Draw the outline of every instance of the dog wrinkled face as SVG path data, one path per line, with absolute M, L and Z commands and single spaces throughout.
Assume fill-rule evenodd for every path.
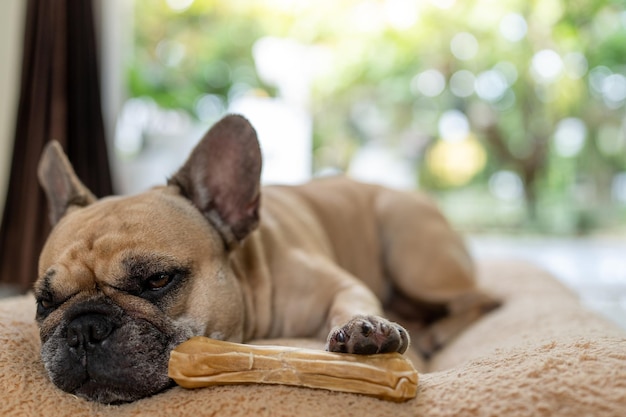
M 159 392 L 171 384 L 167 371 L 170 350 L 191 336 L 202 335 L 238 342 L 243 340 L 245 308 L 241 288 L 229 264 L 229 252 L 257 226 L 259 220 L 261 153 L 254 128 L 242 116 L 230 115 L 216 123 L 194 149 L 181 169 L 163 186 L 132 197 L 111 197 L 98 200 L 79 180 L 59 143 L 52 141 L 45 147 L 38 169 L 39 180 L 48 197 L 51 224 L 55 225 L 39 258 L 39 277 L 34 287 L 37 300 L 37 320 L 40 326 L 42 359 L 52 381 L 61 389 L 89 399 L 106 403 L 131 401 Z
M 185 198 L 175 195 L 171 187 L 162 187 L 135 197 L 105 199 L 84 208 L 77 209 L 65 216 L 54 229 L 40 257 L 40 277 L 36 283 L 37 315 L 42 341 L 42 360 L 51 379 L 59 388 L 88 399 L 106 403 L 131 401 L 159 392 L 171 385 L 167 370 L 170 350 L 192 336 L 208 333 L 223 334 L 225 338 L 236 339 L 242 309 L 233 280 L 223 274 L 225 255 L 223 243 L 201 215 Z M 219 296 L 215 302 L 197 298 L 204 294 Z

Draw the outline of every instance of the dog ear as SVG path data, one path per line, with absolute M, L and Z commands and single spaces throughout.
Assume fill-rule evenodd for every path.
M 259 220 L 260 190 L 260 179 L 262 163 L 261 153 L 255 130 L 245 118 L 237 115 L 231 115 L 225 117 L 213 126 L 195 148 L 182 168 L 169 180 L 167 184 L 178 186 L 184 196 L 191 200 L 194 204 L 221 234 L 228 248 L 232 248 L 257 227 Z
M 83 185 L 76 175 L 70 163 L 61 146 L 58 142 L 53 140 L 48 143 L 45 147 L 39 162 L 38 171 L 38 175 L 39 181 L 47 196 L 49 207 L 49 213 L 51 224 L 54 226 L 66 213 L 70 207 L 83 207 L 96 201 L 96 197 L 91 193 L 87 187 Z

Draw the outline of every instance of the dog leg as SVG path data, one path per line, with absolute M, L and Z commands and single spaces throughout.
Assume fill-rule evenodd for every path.
M 487 312 L 498 306 L 498 301 L 477 289 L 473 261 L 462 240 L 453 230 L 432 202 L 423 196 L 384 190 L 379 195 L 376 206 L 380 221 L 380 231 L 386 272 L 398 296 L 389 300 L 386 307 L 410 318 L 418 318 L 426 327 L 415 337 L 415 345 L 426 359 Z M 438 312 L 434 318 L 428 318 L 427 310 Z
M 350 275 L 345 281 L 348 285 L 344 286 L 341 290 L 335 293 L 329 312 L 328 319 L 331 329 L 327 337 L 326 350 L 333 352 L 364 354 L 386 353 L 395 352 L 404 353 L 408 348 L 410 341 L 408 332 L 400 325 L 383 318 L 382 307 L 378 298 L 362 283 Z M 343 275 L 349 275 L 346 271 Z
M 307 336 L 301 331 L 305 322 L 308 329 L 314 329 L 309 336 L 314 334 L 326 340 L 326 350 L 333 352 L 364 354 L 395 352 L 404 352 L 409 344 L 408 332 L 400 325 L 383 318 L 383 311 L 381 301 L 363 282 L 337 264 L 324 254 L 317 254 L 301 250 L 290 250 L 283 258 L 284 271 L 274 272 L 279 275 L 288 274 L 289 278 L 280 279 L 283 285 L 276 287 L 274 297 L 282 303 L 277 312 L 283 312 L 277 318 L 283 330 L 275 335 L 280 337 Z M 292 297 L 293 294 L 310 295 L 307 297 Z M 294 277 L 293 271 L 299 271 Z

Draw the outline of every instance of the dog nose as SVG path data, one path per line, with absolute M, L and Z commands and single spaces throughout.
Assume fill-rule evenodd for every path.
M 110 318 L 102 314 L 86 314 L 78 317 L 71 321 L 67 329 L 67 341 L 69 346 L 76 348 L 81 346 L 84 348 L 96 345 L 107 339 L 116 327 Z

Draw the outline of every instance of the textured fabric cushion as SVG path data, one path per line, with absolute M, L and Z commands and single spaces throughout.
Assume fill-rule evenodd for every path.
M 154 416 L 192 415 L 257 416 L 318 416 L 322 415 L 391 416 L 622 416 L 626 407 L 626 332 L 582 307 L 575 295 L 547 273 L 527 263 L 515 261 L 487 261 L 479 264 L 481 285 L 502 298 L 505 305 L 472 326 L 434 357 L 420 376 L 418 394 L 415 399 L 404 403 L 394 403 L 357 395 L 282 386 L 229 386 L 187 390 L 178 387 L 134 403 L 113 406 L 91 403 L 58 390 L 48 381 L 39 358 L 39 343 L 37 329 L 33 319 L 35 304 L 31 296 L 17 297 L 0 301 L 0 415 L 95 416 L 134 416 L 143 414 Z

